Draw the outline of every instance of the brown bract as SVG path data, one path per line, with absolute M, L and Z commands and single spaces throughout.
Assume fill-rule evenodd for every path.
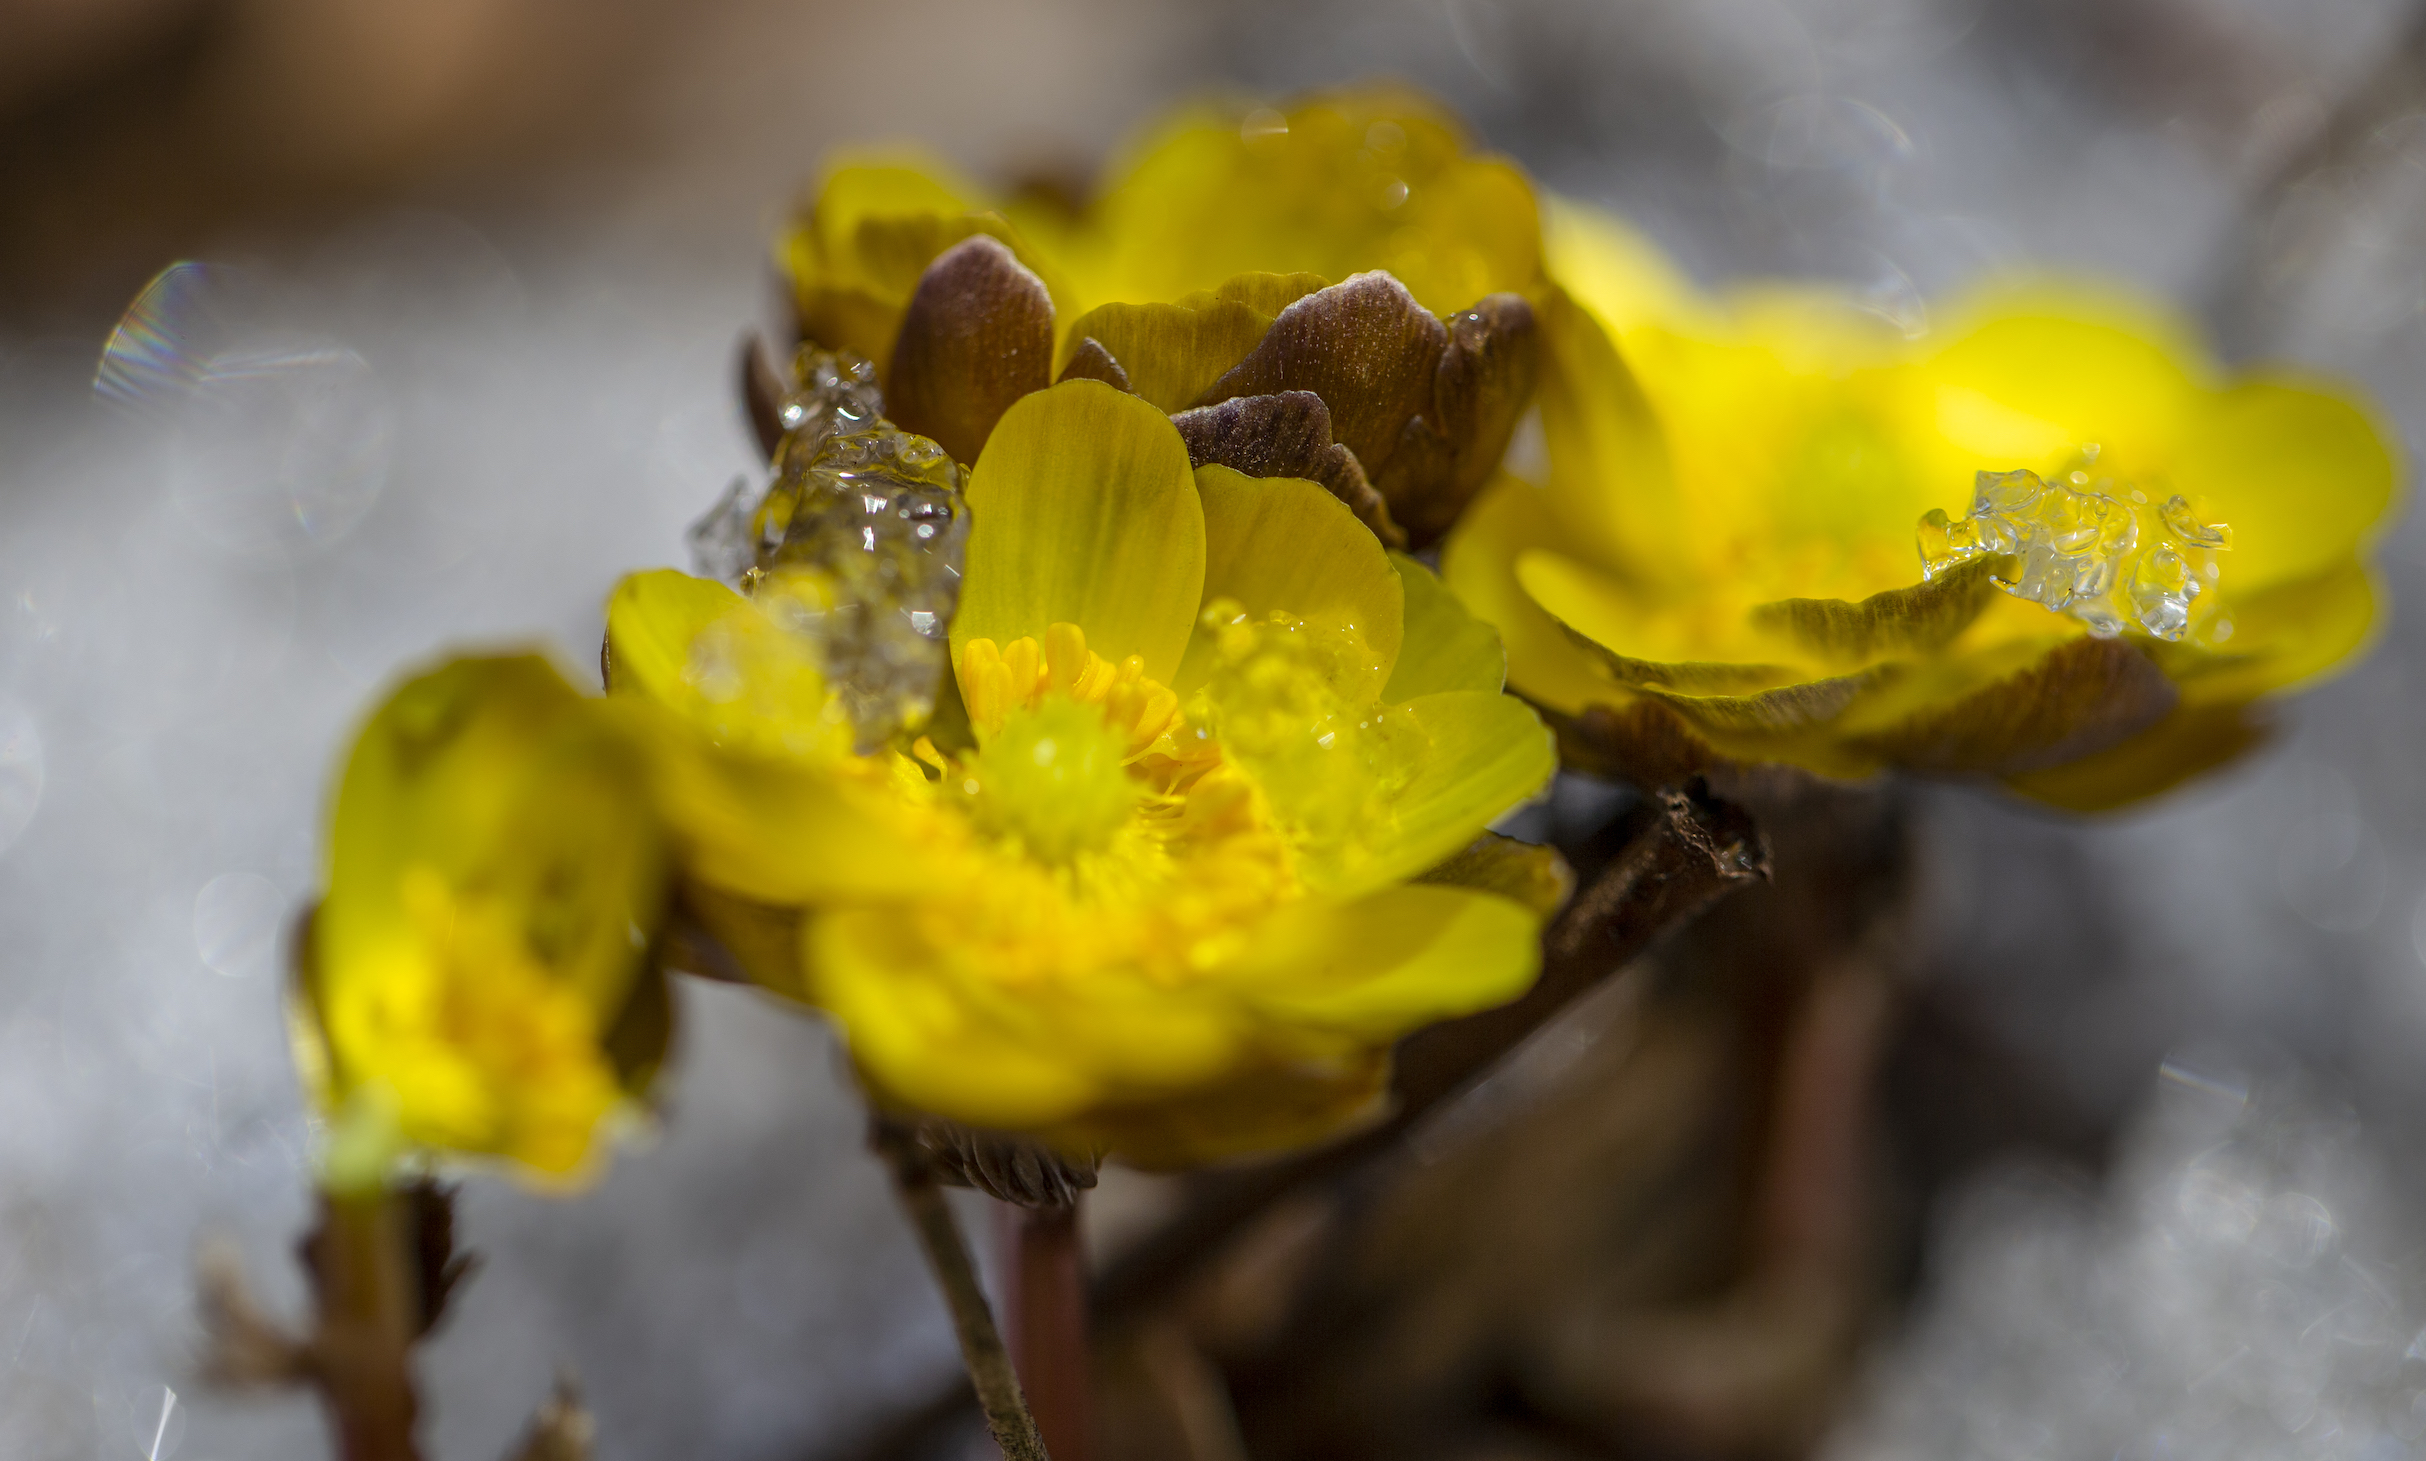
M 1291 390 L 1272 394 L 1241 396 L 1177 413 L 1172 419 L 1188 448 L 1192 466 L 1225 465 L 1250 477 L 1298 477 L 1318 483 L 1347 505 L 1387 546 L 1404 548 L 1406 539 L 1380 493 L 1369 482 L 1355 454 L 1334 440 L 1330 413 L 1322 397 L 1309 390 Z
M 890 417 L 904 429 L 933 439 L 959 462 L 973 462 L 996 422 L 1016 399 L 1050 385 L 1055 313 L 1046 285 L 998 240 L 978 233 L 945 250 L 926 268 L 911 298 L 895 343 L 887 398 Z
M 1318 396 L 1329 407 L 1333 435 L 1354 457 L 1411 546 L 1422 547 L 1442 535 L 1496 466 L 1530 397 L 1536 371 L 1533 310 L 1520 295 L 1494 294 L 1445 323 L 1423 309 L 1394 276 L 1376 270 L 1319 290 L 1287 305 L 1250 352 L 1203 393 L 1198 405 L 1301 390 Z
M 1323 484 L 1391 547 L 1422 547 L 1439 539 L 1494 472 L 1533 394 L 1540 348 L 1533 307 L 1518 293 L 1494 293 L 1443 321 L 1387 272 L 1370 270 L 1333 285 L 1312 274 L 1247 274 L 1178 302 L 1100 305 L 1068 325 L 1055 372 L 1056 314 L 1047 283 L 998 237 L 977 232 L 940 251 L 919 277 L 885 357 L 888 413 L 901 427 L 935 439 L 958 461 L 972 462 L 1012 402 L 1057 380 L 1095 379 L 1173 412 L 1197 464 L 1217 462 L 1253 476 L 1299 476 Z

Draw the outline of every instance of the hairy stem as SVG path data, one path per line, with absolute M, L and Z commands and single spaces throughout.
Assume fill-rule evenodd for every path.
M 319 1303 L 318 1325 L 310 1345 L 311 1364 L 335 1429 L 341 1461 L 421 1461 L 413 1436 L 417 1406 L 410 1369 L 411 1347 L 420 1329 L 420 1305 L 405 1195 L 383 1186 L 368 1192 L 323 1195 L 323 1222 L 307 1247 Z
M 1026 1401 L 959 1228 L 927 1158 L 907 1129 L 878 1117 L 871 1132 L 871 1145 L 887 1162 L 897 1192 L 951 1314 L 965 1366 L 989 1426 L 1006 1461 L 1047 1461 L 1048 1453 Z

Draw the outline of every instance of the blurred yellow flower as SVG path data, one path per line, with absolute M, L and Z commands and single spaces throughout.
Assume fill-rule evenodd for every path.
M 649 957 L 671 872 L 648 794 L 648 760 L 624 709 L 577 693 L 537 656 L 457 659 L 402 684 L 363 726 L 336 792 L 321 901 L 312 918 L 300 970 L 299 1051 L 320 1104 L 336 1118 L 326 1176 L 339 1188 L 381 1180 L 392 1158 L 415 1148 L 441 1154 L 502 1157 L 553 1179 L 576 1176 L 591 1164 L 598 1124 L 647 1078 L 662 1054 L 668 1021 L 665 986 Z
M 1411 884 L 1544 784 L 1554 767 L 1548 734 L 1527 707 L 1503 694 L 1500 648 L 1421 565 L 1387 553 L 1339 501 L 1308 481 L 1194 467 L 1171 420 L 1137 397 L 1082 379 L 1024 397 L 1005 414 L 970 476 L 964 587 L 949 631 L 954 698 L 911 747 L 856 754 L 840 699 L 817 681 L 817 634 L 831 593 L 814 572 L 777 567 L 743 594 L 667 570 L 628 577 L 609 602 L 610 690 L 660 705 L 697 733 L 668 774 L 667 810 L 706 908 L 805 909 L 794 949 L 743 934 L 731 940 L 762 981 L 829 1012 L 880 1097 L 934 1114 L 1166 1165 L 1310 1139 L 1365 1111 L 1380 1091 L 1392 1042 L 1411 1028 L 1513 998 L 1534 976 L 1539 910 L 1475 888 Z
M 1510 162 L 1472 153 L 1460 129 L 1423 97 L 1379 88 L 1317 97 L 1287 111 L 1200 106 L 1153 129 L 1083 206 L 1034 190 L 996 201 L 927 159 L 865 156 L 838 164 L 779 247 L 807 341 L 869 358 L 893 419 L 970 463 L 1013 400 L 1072 376 L 1103 380 L 1175 414 L 1239 398 L 1305 392 L 1322 401 L 1320 423 L 1289 428 L 1320 437 L 1289 474 L 1322 479 L 1388 541 L 1434 539 L 1494 469 L 1531 389 L 1534 349 L 1528 294 L 1541 286 L 1538 218 L 1530 183 Z M 1312 464 L 1334 441 L 1352 454 L 1354 470 Z M 1395 518 L 1365 500 L 1369 484 Z M 1190 434 L 1199 465 L 1211 450 Z
M 2147 303 L 2111 292 L 2049 285 L 1986 292 L 1958 305 L 1918 340 L 1820 290 L 1754 289 L 1722 301 L 1695 295 L 1654 251 L 1606 217 L 1560 205 L 1546 235 L 1549 269 L 1565 290 L 1543 307 L 1546 481 L 1504 479 L 1475 504 L 1443 559 L 1446 579 L 1507 641 L 1512 685 L 1562 720 L 1571 752 L 1642 779 L 1669 779 L 1715 761 L 1781 762 L 1844 778 L 1888 768 L 1995 777 L 2028 796 L 2078 809 L 2118 806 L 2232 757 L 2256 739 L 2252 702 L 2306 681 L 2355 652 L 2372 633 L 2379 591 L 2363 556 L 2396 490 L 2393 453 L 2369 414 L 2336 387 L 2276 371 L 2221 378 L 2186 329 Z

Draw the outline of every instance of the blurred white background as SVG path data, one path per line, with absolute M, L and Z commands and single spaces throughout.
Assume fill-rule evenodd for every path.
M 546 643 L 570 670 L 593 662 L 601 596 L 623 570 L 682 559 L 681 530 L 751 458 L 729 390 L 735 336 L 766 311 L 768 231 L 828 146 L 920 139 L 982 176 L 1082 172 L 1168 99 L 1212 88 L 1272 93 L 1390 73 L 1434 87 L 1553 186 L 1622 208 L 1707 283 L 1775 272 L 1836 278 L 1916 332 L 1943 295 L 1985 272 L 2037 263 L 2123 276 L 2197 311 L 2236 358 L 2290 358 L 2360 378 L 2408 438 L 2426 419 L 2426 29 L 2390 0 L 1045 0 L 1013 6 L 463 0 L 401 8 L 344 0 L 0 0 L 0 759 L 0 1456 L 216 1461 L 322 1454 L 308 1402 L 214 1398 L 192 1383 L 191 1253 L 206 1232 L 235 1237 L 269 1297 L 292 1306 L 307 1134 L 287 1059 L 276 975 L 284 918 L 311 889 L 322 786 L 352 715 L 401 666 L 455 644 Z M 1834 1444 L 1843 1456 L 2414 1455 L 2426 1425 L 2316 1426 L 2349 1393 L 2388 1416 L 2422 1383 L 2417 1163 L 2426 1130 L 2426 534 L 2400 523 L 2384 549 L 2397 608 L 2372 660 L 2289 710 L 2279 743 L 2244 767 L 2122 820 L 2066 824 L 1960 788 L 1926 794 L 1932 1019 L 2022 1072 L 2092 1161 L 2125 1129 L 2112 1177 L 2017 1177 L 1991 1120 L 1939 1155 L 1966 1171 L 1912 1312 Z M 472 1179 L 462 1229 L 487 1262 L 426 1359 L 433 1455 L 500 1455 L 561 1364 L 584 1377 L 607 1457 L 803 1458 L 949 1370 L 951 1342 L 883 1193 L 822 1034 L 736 990 L 691 988 L 665 1126 L 576 1202 Z M 254 367 L 197 422 L 169 361 L 111 401 L 92 391 L 105 340 L 143 281 L 177 258 L 203 261 L 174 302 Z M 2190 1365 L 2337 1344 L 2359 1369 L 2278 1365 L 2263 1404 Z M 2238 1123 L 2266 1158 L 2212 1181 L 2188 1166 Z M 2072 1290 L 2030 1275 L 2125 1273 L 2155 1244 L 2173 1277 Z M 2359 1303 L 2352 1265 L 2382 1292 L 2370 1329 L 2281 1328 Z M 2277 1298 L 2186 1306 L 2244 1282 Z

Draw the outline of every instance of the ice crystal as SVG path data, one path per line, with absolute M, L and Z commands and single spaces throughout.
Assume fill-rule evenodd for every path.
M 2112 637 L 2134 628 L 2160 639 L 2178 641 L 2203 621 L 2208 638 L 2221 640 L 2230 626 L 2200 600 L 2219 575 L 2214 555 L 2231 547 L 2230 527 L 2201 522 L 2188 499 L 2178 494 L 2152 506 L 2146 493 L 2110 477 L 2091 475 L 2097 452 L 2090 447 L 2073 469 L 2049 481 L 2032 471 L 1979 472 L 1970 511 L 1957 520 L 1934 508 L 1920 522 L 1917 541 L 1926 579 L 1976 558 L 1995 554 L 2009 560 L 1991 573 L 2004 591 L 2081 620 L 2095 637 Z
M 814 642 L 819 669 L 852 723 L 858 748 L 864 752 L 928 718 L 949 659 L 947 632 L 957 603 L 967 525 L 961 470 L 937 444 L 885 421 L 873 365 L 862 355 L 807 345 L 794 360 L 795 389 L 777 408 L 785 432 L 774 451 L 773 479 L 762 493 L 740 478 L 688 532 L 696 571 L 752 592 L 770 571 L 780 568 L 814 576 L 822 584 L 813 613 L 796 594 L 784 621 Z
M 834 606 L 811 627 L 828 682 L 843 700 L 863 751 L 928 718 L 949 659 L 948 630 L 957 604 L 968 524 L 960 469 L 937 444 L 878 419 L 867 428 L 827 437 L 809 454 L 802 435 L 789 439 L 780 459 L 780 473 L 754 518 L 755 537 L 774 546 L 760 555 L 756 572 L 777 568 L 806 569 L 829 583 Z

